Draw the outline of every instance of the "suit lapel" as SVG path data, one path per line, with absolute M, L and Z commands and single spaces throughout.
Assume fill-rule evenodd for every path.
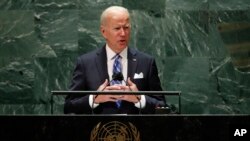
M 136 50 L 128 48 L 128 77 L 130 77 L 130 78 L 133 82 L 133 78 L 134 76 L 133 75 L 135 74 L 137 66 L 137 62 L 138 62 L 136 54 Z
M 105 46 L 103 47 L 99 50 L 97 51 L 95 61 L 99 74 L 100 78 L 100 81 L 103 81 L 102 84 L 104 81 L 105 79 L 109 79 L 107 68 L 107 57 L 106 53 Z

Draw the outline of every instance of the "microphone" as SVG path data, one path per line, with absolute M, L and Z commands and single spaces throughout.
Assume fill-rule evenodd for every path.
M 124 78 L 122 73 L 120 72 L 116 73 L 115 72 L 112 76 L 112 80 L 120 81 L 124 81 Z

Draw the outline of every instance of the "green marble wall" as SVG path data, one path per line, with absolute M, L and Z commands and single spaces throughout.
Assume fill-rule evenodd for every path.
M 67 90 L 76 58 L 81 54 L 99 47 L 104 43 L 99 30 L 99 16 L 102 10 L 111 5 L 121 5 L 130 9 L 132 24 L 132 31 L 131 45 L 154 56 L 155 56 L 164 90 L 182 90 L 182 113 L 187 114 L 250 114 L 250 0 L 244 0 L 122 0 L 21 0 L 1 0 L 0 5 L 0 114 L 50 114 L 50 106 L 51 90 Z M 55 106 L 54 113 L 62 115 L 64 97 L 54 97 Z M 178 107 L 175 97 L 167 97 L 172 107 Z

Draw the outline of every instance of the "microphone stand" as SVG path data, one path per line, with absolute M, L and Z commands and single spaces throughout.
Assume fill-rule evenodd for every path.
M 99 95 L 95 96 L 93 94 L 92 106 L 91 107 L 92 115 L 94 115 L 94 102 L 95 98 Z

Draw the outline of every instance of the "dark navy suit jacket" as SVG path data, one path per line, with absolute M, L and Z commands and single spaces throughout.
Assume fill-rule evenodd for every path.
M 105 46 L 96 50 L 81 56 L 77 59 L 77 63 L 73 73 L 73 76 L 70 88 L 70 90 L 96 91 L 101 84 L 106 80 L 104 79 L 109 79 L 107 68 L 107 58 Z M 139 91 L 162 91 L 160 80 L 158 76 L 158 72 L 156 64 L 154 58 L 148 55 L 131 48 L 128 48 L 128 77 L 136 84 Z M 90 114 L 94 112 L 96 114 L 118 114 L 122 113 L 129 114 L 138 114 L 139 110 L 134 104 L 126 101 L 122 101 L 121 106 L 118 110 L 114 102 L 107 102 L 101 104 L 93 110 L 92 109 L 89 104 L 89 95 L 80 96 L 68 95 L 65 100 L 64 109 L 64 114 Z M 142 109 L 140 111 L 143 114 L 151 114 L 155 113 L 155 107 L 165 105 L 165 99 L 163 95 L 146 95 L 146 106 Z M 142 79 L 134 79 L 134 74 L 136 73 L 138 74 L 142 72 L 144 76 Z

